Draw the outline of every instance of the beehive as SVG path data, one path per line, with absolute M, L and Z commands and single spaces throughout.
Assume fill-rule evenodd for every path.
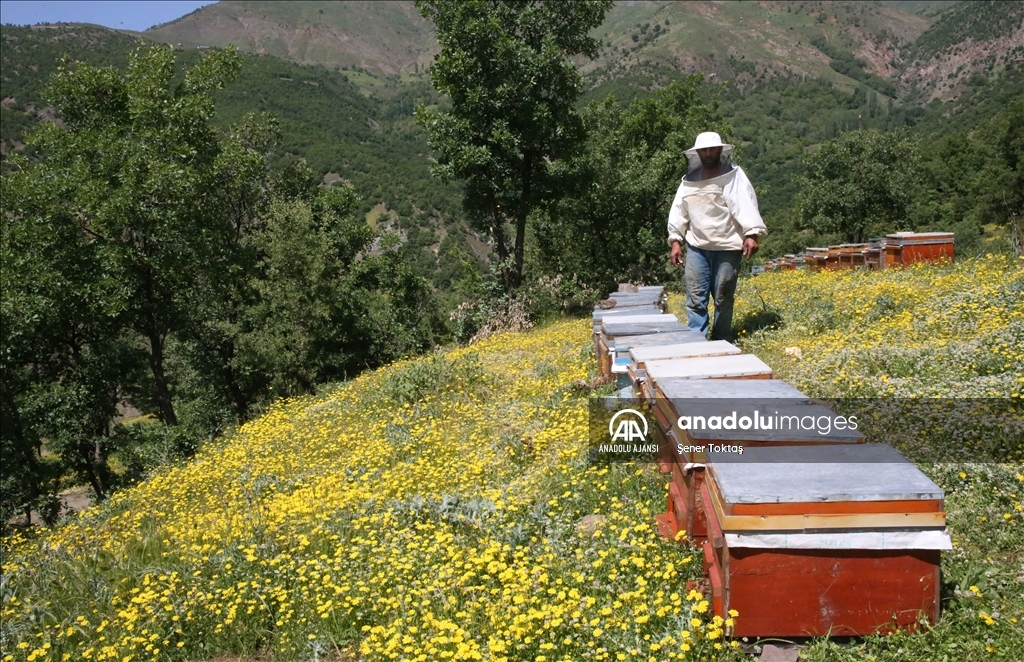
M 907 232 L 901 232 L 886 236 L 886 267 L 901 266 L 923 261 L 933 262 L 943 260 L 954 261 L 955 247 L 954 233 L 946 232 L 917 233 Z
M 851 636 L 915 628 L 921 615 L 934 624 L 939 615 L 939 551 L 952 548 L 944 527 L 943 491 L 891 447 L 879 444 L 764 448 L 750 450 L 742 459 L 712 452 L 708 456 L 707 478 L 699 488 L 706 508 L 708 538 L 703 544 L 705 566 L 711 582 L 715 613 L 725 618 L 731 608 L 742 614 L 731 631 L 732 636 Z

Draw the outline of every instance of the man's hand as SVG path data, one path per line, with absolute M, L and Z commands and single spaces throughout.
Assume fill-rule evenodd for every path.
M 672 244 L 670 256 L 672 264 L 676 266 L 682 266 L 684 262 L 683 250 L 680 242 L 673 240 Z
M 757 253 L 759 249 L 759 245 L 755 236 L 749 236 L 744 239 L 742 250 L 743 256 L 750 258 Z

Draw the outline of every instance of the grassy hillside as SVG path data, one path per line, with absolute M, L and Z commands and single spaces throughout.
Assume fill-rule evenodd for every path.
M 529 333 L 500 335 L 467 348 L 395 364 L 329 390 L 322 396 L 280 402 L 269 413 L 206 448 L 187 465 L 172 467 L 58 528 L 5 541 L 1 655 L 11 661 L 46 659 L 208 660 L 226 652 L 257 659 L 492 659 L 496 660 L 629 659 L 745 659 L 741 642 L 726 642 L 703 597 L 684 588 L 701 570 L 695 549 L 657 539 L 651 518 L 665 507 L 665 484 L 647 465 L 587 466 L 587 381 L 595 372 L 588 320 L 562 322 Z M 1019 295 L 1024 279 L 1021 262 L 1000 258 L 886 272 L 772 274 L 743 282 L 737 309 L 739 318 L 770 308 L 783 325 L 749 334 L 743 345 L 767 359 L 781 375 L 814 396 L 871 393 L 922 396 L 1024 391 L 1024 312 Z M 1020 456 L 986 464 L 954 463 L 922 467 L 944 489 L 954 550 L 943 555 L 943 615 L 940 625 L 917 634 L 864 639 L 851 645 L 811 641 L 801 660 L 857 660 L 1016 659 L 1024 618 L 1024 582 L 1019 573 L 1019 551 L 1024 542 L 1023 469 Z M 805 366 L 782 351 L 792 345 L 802 346 Z
M 287 2 L 283 1 L 243 2 L 222 0 L 174 21 L 147 30 L 144 35 L 156 41 L 194 47 L 201 46 L 224 47 L 231 44 L 247 52 L 273 55 L 303 64 L 319 64 L 332 68 L 368 68 L 378 73 L 393 74 L 425 67 L 436 50 L 433 27 L 410 2 Z

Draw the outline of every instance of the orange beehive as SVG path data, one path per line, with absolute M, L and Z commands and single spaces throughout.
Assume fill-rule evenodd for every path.
M 806 264 L 810 270 L 819 270 L 825 268 L 829 250 L 827 247 L 810 247 L 806 249 Z
M 945 260 L 953 261 L 955 256 L 955 242 L 954 233 L 948 232 L 913 233 L 909 231 L 886 235 L 886 267 L 906 265 L 924 261 L 933 262 Z
M 740 612 L 730 633 L 734 636 L 858 636 L 917 627 L 921 619 L 933 624 L 938 620 L 940 600 L 939 551 L 952 548 L 945 526 L 942 490 L 892 448 L 881 443 L 831 446 L 765 448 L 748 451 L 741 461 L 718 454 L 709 455 L 708 476 L 699 489 L 706 507 L 708 538 L 703 544 L 705 566 L 711 582 L 714 612 L 725 619 L 730 609 Z
M 832 269 L 836 269 L 840 268 L 840 246 L 828 246 L 825 262 L 825 268 Z

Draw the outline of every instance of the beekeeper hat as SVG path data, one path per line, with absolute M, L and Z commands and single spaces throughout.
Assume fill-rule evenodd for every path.
M 730 144 L 724 144 L 718 132 L 703 132 L 698 135 L 692 148 L 683 152 L 688 156 L 700 149 L 719 147 L 723 147 L 723 154 L 728 154 L 732 152 L 734 146 Z
M 714 147 L 722 147 L 721 162 L 724 165 L 730 161 L 734 146 L 723 142 L 720 136 L 717 132 L 703 132 L 697 136 L 693 147 L 684 151 L 684 155 L 688 158 L 688 172 L 692 172 L 702 164 L 696 150 Z

